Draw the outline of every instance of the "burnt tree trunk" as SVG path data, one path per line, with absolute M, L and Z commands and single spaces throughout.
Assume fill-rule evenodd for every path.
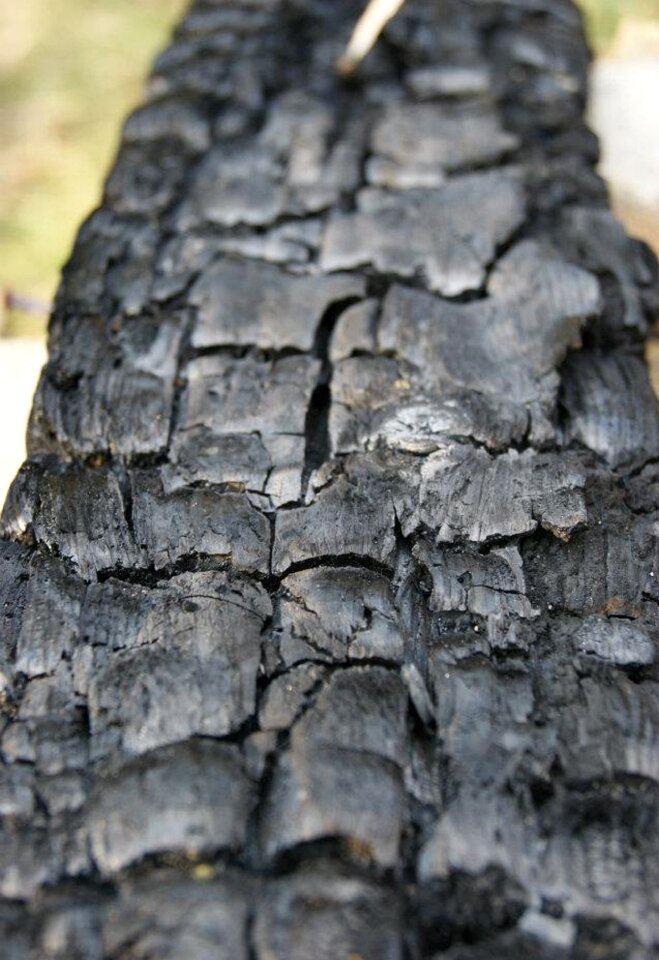
M 0 797 L 0 951 L 8 960 L 497 960 L 636 960 L 659 956 L 659 704 L 657 680 L 659 421 L 643 360 L 643 341 L 657 292 L 655 263 L 612 217 L 594 166 L 598 147 L 582 120 L 587 58 L 579 17 L 568 0 L 410 0 L 351 84 L 339 82 L 332 68 L 362 7 L 356 0 L 198 0 L 155 67 L 147 104 L 130 117 L 101 208 L 83 226 L 60 290 L 29 433 L 29 458 L 7 499 L 1 552 L 3 629 Z

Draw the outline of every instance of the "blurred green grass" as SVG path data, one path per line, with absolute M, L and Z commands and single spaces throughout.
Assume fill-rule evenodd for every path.
M 67 256 L 80 221 L 99 200 L 102 181 L 114 153 L 122 120 L 139 98 L 149 64 L 157 50 L 163 46 L 188 0 L 0 0 L 0 128 L 3 132 L 3 148 L 0 154 L 0 289 L 50 302 L 54 293 L 60 268 Z M 659 17 L 659 0 L 581 0 L 586 13 L 592 45 L 601 52 L 610 43 L 622 16 Z M 4 333 L 41 332 L 44 318 L 6 310 L 4 318 Z
M 654 20 L 659 19 L 659 0 L 576 0 L 584 12 L 590 41 L 595 53 L 604 53 L 612 42 L 623 18 L 645 19 Z
M 185 0 L 0 0 L 0 127 L 3 133 L 3 147 L 0 153 L 0 288 L 48 302 L 52 298 L 62 263 L 66 258 L 79 222 L 98 203 L 103 177 L 112 159 L 123 117 L 139 98 L 150 63 L 156 51 L 162 47 L 185 6 Z M 43 319 L 8 313 L 5 317 L 5 332 L 26 332 L 43 327 Z

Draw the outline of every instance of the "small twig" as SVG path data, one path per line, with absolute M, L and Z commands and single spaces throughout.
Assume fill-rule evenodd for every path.
M 391 20 L 404 4 L 405 0 L 371 0 L 357 23 L 345 52 L 338 60 L 336 66 L 337 72 L 342 76 L 350 76 L 373 47 L 385 26 Z
M 6 335 L 8 324 L 8 316 L 13 310 L 25 314 L 30 314 L 47 318 L 50 312 L 50 306 L 45 302 L 37 298 L 22 295 L 17 293 L 10 289 L 4 289 L 0 287 L 0 338 Z
M 14 310 L 37 315 L 42 315 L 47 316 L 50 311 L 50 307 L 48 303 L 40 299 L 20 294 L 8 289 L 3 291 L 2 300 L 2 306 L 7 310 Z

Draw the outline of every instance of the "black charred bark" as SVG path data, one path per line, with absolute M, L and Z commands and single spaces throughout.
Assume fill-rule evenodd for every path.
M 341 84 L 332 69 L 360 10 L 359 0 L 198 0 L 156 65 L 146 105 L 130 117 L 102 207 L 84 225 L 62 282 L 29 432 L 29 456 L 6 502 L 0 569 L 3 632 L 0 746 L 0 953 L 11 960 L 498 960 L 640 960 L 659 956 L 659 704 L 657 674 L 659 419 L 643 360 L 644 337 L 657 290 L 656 263 L 613 219 L 594 167 L 597 147 L 582 120 L 587 59 L 579 17 L 568 0 L 409 0 L 353 83 Z

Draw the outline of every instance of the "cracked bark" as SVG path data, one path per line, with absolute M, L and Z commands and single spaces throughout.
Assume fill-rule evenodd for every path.
M 504 960 L 650 960 L 659 956 L 659 691 L 656 660 L 659 419 L 641 355 L 657 292 L 657 264 L 613 219 L 594 167 L 597 144 L 582 122 L 587 57 L 578 16 L 568 0 L 409 0 L 352 82 L 338 81 L 332 68 L 362 7 L 358 0 L 197 0 L 154 69 L 146 102 L 129 120 L 101 208 L 85 223 L 63 276 L 29 433 L 29 458 L 7 498 L 0 549 L 0 828 L 0 939 L 10 960 L 337 960 Z

